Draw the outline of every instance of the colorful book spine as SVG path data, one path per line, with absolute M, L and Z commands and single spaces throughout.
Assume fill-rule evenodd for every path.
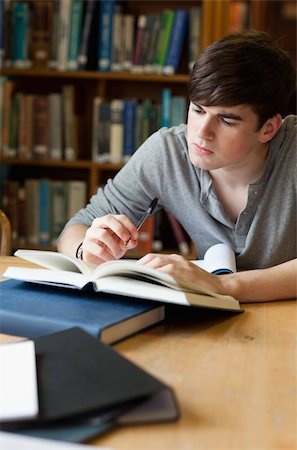
M 29 16 L 30 12 L 29 10 L 29 6 L 27 2 L 16 2 L 12 4 L 12 62 L 14 67 L 19 68 L 26 68 L 30 66 L 29 55 L 28 57 L 29 41 L 29 22 L 30 18 Z
M 110 161 L 113 163 L 118 163 L 122 162 L 123 154 L 123 134 L 124 130 L 123 119 L 124 101 L 121 99 L 113 99 L 110 103 L 111 120 L 110 129 Z
M 170 89 L 164 88 L 166 89 L 163 89 L 161 94 L 162 102 L 162 106 L 161 125 L 163 127 L 170 127 L 171 125 L 171 117 L 172 93 Z
M 137 26 L 135 42 L 135 46 L 133 58 L 133 64 L 131 69 L 133 73 L 134 72 L 138 73 L 142 72 L 142 68 L 141 63 L 143 49 L 144 39 L 147 22 L 147 16 L 145 15 L 140 15 L 138 18 L 137 22 Z
M 81 0 L 72 0 L 71 8 L 70 21 L 70 30 L 68 50 L 68 70 L 78 70 L 78 57 L 79 49 L 81 38 L 82 25 L 83 13 L 83 4 Z
M 165 65 L 163 69 L 163 73 L 167 75 L 172 75 L 176 73 L 178 68 L 185 39 L 186 32 L 187 28 L 188 18 L 188 11 L 181 9 L 175 10 L 174 20 L 171 33 L 170 41 L 167 53 Z
M 174 20 L 175 13 L 173 10 L 167 9 L 162 14 L 161 23 L 161 27 L 158 39 L 158 44 L 156 53 L 155 64 L 155 71 L 161 74 L 166 61 L 167 52 L 170 40 L 171 32 Z
M 170 126 L 177 126 L 182 123 L 186 123 L 186 101 L 185 97 L 176 95 L 172 95 L 171 114 Z
M 64 0 L 59 2 L 59 7 L 58 30 L 57 55 L 57 69 L 62 71 L 67 69 L 68 53 L 69 38 L 70 24 L 71 4 L 71 0 Z
M 124 71 L 131 71 L 132 66 L 133 62 L 133 53 L 135 36 L 134 35 L 134 30 L 135 16 L 131 14 L 124 14 L 123 23 L 123 60 L 122 67 Z
M 83 21 L 81 39 L 78 57 L 78 69 L 83 70 L 87 67 L 88 57 L 88 50 L 91 33 L 93 17 L 95 16 L 96 6 L 96 0 L 87 0 L 85 7 L 85 12 Z
M 67 199 L 66 182 L 59 180 L 51 180 L 50 183 L 50 239 L 51 245 L 56 246 L 57 240 L 65 225 L 67 221 Z
M 99 31 L 98 66 L 98 71 L 109 71 L 111 67 L 112 49 L 112 37 L 113 17 L 115 5 L 115 0 L 101 0 L 99 8 Z
M 135 137 L 136 115 L 137 101 L 134 99 L 124 99 L 123 122 L 124 129 L 123 144 L 123 158 L 126 162 L 132 155 L 136 149 Z
M 188 41 L 189 45 L 189 55 L 188 68 L 190 72 L 193 67 L 195 62 L 201 51 L 202 47 L 202 23 L 201 16 L 202 18 L 201 9 L 200 5 L 195 7 L 191 8 L 189 12 L 189 37 Z
M 112 49 L 111 66 L 111 70 L 116 72 L 122 70 L 122 58 L 123 36 L 123 16 L 122 9 L 121 5 L 115 5 L 113 17 L 112 34 Z

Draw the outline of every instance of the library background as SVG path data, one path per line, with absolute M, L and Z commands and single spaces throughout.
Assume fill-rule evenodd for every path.
M 191 68 L 201 49 L 230 32 L 250 28 L 266 31 L 279 40 L 296 62 L 296 1 L 277 1 L 199 0 L 127 1 L 99 0 L 30 0 L 26 1 L 0 0 L 0 107 L 1 207 L 8 216 L 12 225 L 12 252 L 18 248 L 31 248 L 55 250 L 56 239 L 68 218 L 85 205 L 90 196 L 122 167 L 137 148 L 150 134 L 162 126 L 171 126 L 185 121 L 187 108 L 187 85 Z M 195 256 L 195 249 L 179 223 L 168 212 L 164 211 L 145 223 L 137 249 L 128 255 L 138 257 L 149 251 L 181 252 L 191 258 Z

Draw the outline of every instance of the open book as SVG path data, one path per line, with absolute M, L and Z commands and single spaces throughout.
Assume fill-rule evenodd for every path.
M 196 283 L 186 282 L 173 277 L 160 271 L 146 267 L 133 260 L 115 260 L 103 263 L 99 267 L 57 252 L 30 250 L 17 250 L 14 255 L 47 268 L 45 269 L 36 269 L 12 267 L 8 267 L 2 276 L 20 280 L 79 289 L 82 289 L 91 282 L 95 291 L 141 298 L 182 305 L 206 307 L 231 310 L 240 310 L 239 302 L 231 296 L 222 295 L 203 288 L 199 288 Z

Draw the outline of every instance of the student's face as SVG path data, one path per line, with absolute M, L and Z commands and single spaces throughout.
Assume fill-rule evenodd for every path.
M 188 114 L 187 140 L 190 159 L 194 166 L 207 170 L 212 170 L 222 168 L 234 169 L 240 167 L 248 167 L 253 164 L 253 160 L 261 158 L 260 154 L 264 152 L 267 147 L 263 141 L 263 130 L 258 130 L 258 119 L 256 115 L 249 106 L 243 105 L 230 107 L 216 106 L 206 107 L 201 105 L 197 106 L 190 102 Z

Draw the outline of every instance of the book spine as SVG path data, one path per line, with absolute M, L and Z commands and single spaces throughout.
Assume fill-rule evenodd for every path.
M 70 22 L 71 4 L 71 0 L 60 0 L 59 4 L 58 27 L 58 31 L 57 54 L 57 69 L 62 71 L 67 69 L 68 51 L 69 40 Z
M 11 237 L 13 246 L 17 246 L 19 234 L 19 213 L 18 198 L 19 182 L 12 180 L 4 180 L 2 206 L 3 210 L 9 219 L 11 224 Z
M 176 73 L 178 68 L 183 47 L 185 39 L 186 32 L 188 19 L 188 14 L 186 10 L 177 9 L 175 13 L 174 22 L 172 28 L 170 40 L 165 65 L 163 69 L 163 73 L 167 75 L 172 75 Z
M 64 85 L 62 88 L 63 115 L 63 124 L 64 146 L 64 154 L 65 160 L 73 160 L 77 159 L 77 151 L 74 138 L 75 134 L 75 129 L 74 104 L 74 100 L 75 93 L 73 85 Z
M 115 0 L 100 0 L 99 19 L 99 38 L 98 61 L 98 71 L 109 71 L 111 67 L 112 45 L 112 36 L 113 16 L 115 5 Z
M 9 140 L 8 151 L 9 157 L 13 158 L 17 157 L 18 143 L 18 128 L 19 114 L 20 100 L 20 96 L 19 94 L 15 94 L 12 98 L 10 111 L 9 132 Z
M 158 41 L 159 34 L 160 30 L 161 20 L 161 16 L 162 15 L 158 14 L 153 17 L 153 21 L 151 34 L 149 46 L 145 63 L 144 70 L 147 73 L 153 73 L 154 71 L 154 63 Z
M 33 112 L 33 122 L 34 126 L 33 131 L 33 153 L 36 158 L 43 159 L 47 158 L 48 154 L 48 125 L 49 119 L 48 100 L 48 96 L 44 95 L 37 95 L 34 97 Z
M 124 101 L 119 99 L 113 99 L 110 104 L 111 111 L 110 138 L 110 159 L 112 163 L 119 163 L 122 161 L 123 151 L 123 117 Z
M 51 180 L 50 183 L 50 228 L 51 226 L 50 235 L 50 239 L 51 245 L 56 246 L 57 240 L 65 225 L 67 221 L 67 196 L 66 185 L 64 181 L 55 180 Z
M 145 32 L 147 21 L 147 16 L 145 15 L 140 15 L 138 18 L 137 22 L 137 26 L 135 42 L 135 46 L 133 58 L 133 64 L 131 70 L 136 73 L 141 73 L 142 71 L 142 67 L 141 62 L 144 40 Z
M 171 113 L 172 95 L 171 90 L 166 88 L 167 89 L 163 89 L 161 94 L 162 100 L 162 109 L 161 126 L 164 127 L 170 127 L 171 125 Z
M 27 136 L 27 129 L 26 112 L 27 114 L 26 107 L 26 97 L 23 93 L 19 93 L 19 109 L 18 132 L 18 157 L 26 159 L 28 157 Z
M 173 231 L 176 241 L 178 245 L 178 248 L 181 254 L 187 256 L 190 252 L 190 250 L 186 235 L 182 227 L 178 221 L 170 212 L 166 211 L 167 216 Z
M 29 28 L 29 5 L 25 2 L 17 2 L 12 4 L 12 58 L 13 66 L 17 68 L 26 68 L 30 66 L 30 62 L 28 56 L 28 50 Z
M 158 44 L 155 63 L 155 71 L 158 73 L 162 73 L 163 68 L 165 64 L 170 38 L 172 28 L 174 19 L 175 12 L 172 10 L 165 10 L 162 15 L 161 27 L 159 35 Z
M 26 224 L 25 220 L 26 200 L 26 192 L 24 187 L 19 185 L 18 190 L 18 200 L 17 204 L 18 208 L 18 246 L 24 246 L 26 243 Z
M 67 182 L 67 220 L 69 219 L 82 208 L 85 207 L 87 198 L 86 199 L 87 193 L 87 185 L 85 181 L 72 180 Z
M 34 129 L 33 123 L 34 95 L 29 94 L 25 96 L 26 110 L 26 144 L 27 150 L 26 155 L 23 156 L 28 159 L 29 159 L 33 157 L 33 127 Z
M 53 2 L 49 0 L 37 0 L 33 2 L 33 12 L 31 32 L 31 39 L 32 53 L 33 65 L 36 67 L 47 67 L 49 63 L 50 58 L 51 44 L 51 38 L 53 23 Z
M 185 97 L 181 96 L 177 96 L 173 95 L 172 97 L 171 110 L 171 126 L 177 126 L 182 123 L 186 123 L 186 101 Z
M 122 70 L 122 53 L 123 31 L 123 16 L 122 9 L 120 5 L 116 5 L 113 16 L 112 35 L 112 46 L 111 69 L 113 71 L 118 71 Z
M 5 52 L 4 67 L 11 67 L 12 65 L 12 3 L 10 0 L 6 0 L 4 4 L 4 17 L 5 15 L 4 21 L 5 25 L 4 32 Z
M 39 184 L 39 245 L 46 246 L 50 244 L 50 196 L 49 179 L 40 179 Z
M 28 244 L 33 245 L 39 245 L 39 220 L 40 216 L 39 211 L 40 204 L 39 199 L 39 180 L 33 179 L 26 179 L 24 185 L 26 193 L 25 192 L 26 204 L 25 219 L 26 223 L 27 237 Z
M 88 59 L 88 48 L 91 31 L 92 21 L 95 12 L 96 6 L 96 0 L 87 0 L 85 7 L 85 13 L 83 21 L 81 40 L 79 51 L 78 60 L 78 66 L 79 70 L 83 70 L 86 68 Z
M 132 155 L 136 149 L 135 146 L 135 135 L 136 117 L 136 113 L 137 103 L 135 99 L 124 99 L 123 122 L 124 129 L 123 144 L 123 155 L 124 161 L 128 161 L 128 160 Z
M 189 12 L 189 37 L 188 41 L 189 45 L 189 56 L 188 67 L 189 71 L 191 71 L 197 58 L 201 52 L 202 46 L 202 39 L 201 32 L 202 28 L 201 13 L 201 6 L 192 7 Z
M 58 1 L 53 1 L 52 8 L 52 29 L 51 33 L 50 50 L 50 58 L 48 63 L 48 67 L 52 69 L 57 69 L 58 63 L 58 49 L 59 27 L 59 11 L 60 5 Z
M 2 112 L 1 135 L 1 152 L 4 157 L 9 157 L 9 134 L 10 122 L 11 108 L 12 98 L 15 86 L 13 81 L 6 78 L 4 78 L 2 85 L 2 96 L 3 100 L 2 107 Z
M 61 160 L 63 159 L 62 130 L 62 95 L 58 93 L 50 93 L 49 96 L 49 155 L 50 159 Z
M 81 0 L 73 0 L 71 5 L 70 24 L 70 30 L 68 52 L 68 70 L 78 70 L 78 59 L 79 47 L 81 39 L 82 22 L 83 14 L 83 4 Z
M 134 28 L 135 18 L 133 15 L 129 14 L 125 14 L 124 16 L 123 23 L 123 70 L 126 71 L 131 71 L 132 66 L 133 62 L 134 36 Z
M 150 124 L 151 118 L 152 104 L 152 100 L 148 98 L 143 101 L 142 106 L 143 110 L 142 123 L 142 142 L 144 142 L 150 135 Z

